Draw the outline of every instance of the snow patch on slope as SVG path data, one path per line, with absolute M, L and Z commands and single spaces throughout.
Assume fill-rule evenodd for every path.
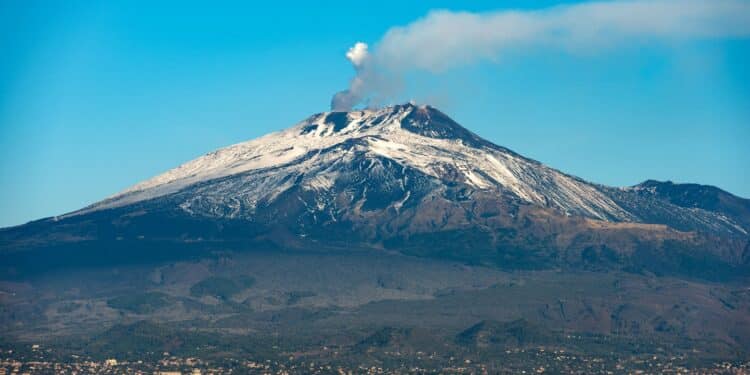
M 392 160 L 407 168 L 413 168 L 438 180 L 455 179 L 475 189 L 508 191 L 527 202 L 557 208 L 568 214 L 577 214 L 604 220 L 627 220 L 632 217 L 594 186 L 487 142 L 478 144 L 477 137 L 455 124 L 461 132 L 471 134 L 472 139 L 450 138 L 437 138 L 430 136 L 429 122 L 420 123 L 420 135 L 403 127 L 405 117 L 415 111 L 427 111 L 423 118 L 430 118 L 430 111 L 443 115 L 431 108 L 403 105 L 380 109 L 349 112 L 328 112 L 315 115 L 288 129 L 224 148 L 195 159 L 165 173 L 138 184 L 114 196 L 77 213 L 125 205 L 174 193 L 203 182 L 233 176 L 242 180 L 241 190 L 237 190 L 238 182 L 212 184 L 212 189 L 228 189 L 220 193 L 238 198 L 231 209 L 251 209 L 260 201 L 270 201 L 299 182 L 303 189 L 323 192 L 333 186 L 337 178 L 336 165 L 351 160 L 353 147 L 342 147 L 356 142 L 356 147 L 372 157 L 380 157 Z M 434 134 L 445 134 L 444 122 L 440 131 Z M 297 182 L 296 176 L 304 176 Z

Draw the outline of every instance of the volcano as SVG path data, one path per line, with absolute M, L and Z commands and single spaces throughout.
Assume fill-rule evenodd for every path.
M 653 353 L 668 353 L 666 360 L 735 360 L 747 358 L 750 341 L 750 295 L 746 287 L 750 269 L 750 201 L 711 186 L 650 180 L 630 187 L 607 187 L 567 174 L 481 138 L 431 106 L 407 104 L 375 109 L 315 114 L 288 129 L 214 151 L 75 212 L 0 230 L 0 328 L 9 347 L 17 350 L 37 340 L 63 354 L 114 357 L 130 353 L 136 361 L 159 352 L 187 356 L 259 356 L 278 359 L 287 367 L 292 357 L 334 363 L 392 363 L 399 364 L 432 353 L 425 368 L 443 369 L 461 356 L 507 368 L 517 354 L 542 346 L 544 350 L 518 363 L 558 363 L 546 357 L 554 347 L 598 364 L 615 359 L 654 361 Z
M 688 185 L 649 181 L 632 187 L 618 188 L 591 183 L 554 169 L 479 137 L 431 106 L 407 104 L 378 109 L 316 114 L 288 129 L 214 151 L 78 211 L 1 231 L 2 246 L 15 255 L 42 247 L 109 242 L 189 244 L 226 242 L 252 247 L 261 242 L 287 248 L 326 246 L 395 251 L 418 256 L 450 258 L 505 268 L 528 267 L 539 268 L 577 266 L 586 263 L 608 268 L 648 269 L 652 271 L 713 277 L 745 272 L 748 260 L 749 201 L 714 188 Z

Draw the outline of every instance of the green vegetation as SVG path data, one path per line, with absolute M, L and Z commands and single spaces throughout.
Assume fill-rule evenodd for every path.
M 65 314 L 70 313 L 78 309 L 82 306 L 82 304 L 77 302 L 66 302 L 57 307 L 57 311 L 58 313 Z
M 501 347 L 526 347 L 532 345 L 550 345 L 559 344 L 560 340 L 553 332 L 540 325 L 536 324 L 525 319 L 518 319 L 510 322 L 483 321 L 458 334 L 456 338 L 456 342 L 466 346 L 473 346 L 482 348 L 494 346 Z
M 252 277 L 244 275 L 235 280 L 222 277 L 209 277 L 193 285 L 190 289 L 190 293 L 194 297 L 212 296 L 221 299 L 228 299 L 239 292 L 252 286 L 255 281 Z
M 107 301 L 108 306 L 115 309 L 128 311 L 139 314 L 147 314 L 155 311 L 170 304 L 170 298 L 165 294 L 157 292 L 148 292 L 144 293 L 125 295 L 113 298 Z
M 192 358 L 190 368 L 195 368 L 195 358 L 204 361 L 217 361 L 226 367 L 234 367 L 233 361 L 238 358 L 265 363 L 274 363 L 294 373 L 309 373 L 313 362 L 329 370 L 314 373 L 330 373 L 330 367 L 357 368 L 361 374 L 373 366 L 383 368 L 385 373 L 407 373 L 406 369 L 420 368 L 425 373 L 437 373 L 451 367 L 464 367 L 471 373 L 519 373 L 543 367 L 548 373 L 605 373 L 613 369 L 650 371 L 659 368 L 666 372 L 679 366 L 691 368 L 713 367 L 717 359 L 709 353 L 695 352 L 694 348 L 699 342 L 679 342 L 657 339 L 636 339 L 626 336 L 573 333 L 549 330 L 538 324 L 523 319 L 512 321 L 484 321 L 468 328 L 451 339 L 450 332 L 440 333 L 431 330 L 399 326 L 373 327 L 363 332 L 335 332 L 335 337 L 317 334 L 283 335 L 256 333 L 249 335 L 212 333 L 179 324 L 163 324 L 150 321 L 140 321 L 125 325 L 116 325 L 94 336 L 60 338 L 46 342 L 44 346 L 55 350 L 34 352 L 22 349 L 31 346 L 0 342 L 0 349 L 10 347 L 38 361 L 60 360 L 68 361 L 72 358 L 90 358 L 100 361 L 107 358 L 155 363 L 163 358 Z M 731 362 L 748 364 L 743 354 L 736 353 Z
M 288 295 L 287 304 L 291 305 L 296 303 L 303 299 L 304 298 L 316 296 L 317 294 L 313 292 L 309 291 L 293 291 L 286 294 Z

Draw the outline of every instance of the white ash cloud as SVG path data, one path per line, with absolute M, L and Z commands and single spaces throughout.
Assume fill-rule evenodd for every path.
M 589 2 L 530 11 L 501 11 L 478 13 L 437 10 L 405 26 L 394 27 L 388 30 L 371 52 L 362 41 L 356 44 L 345 54 L 357 72 L 348 89 L 337 93 L 332 100 L 332 110 L 348 110 L 357 105 L 390 96 L 405 73 L 415 70 L 424 70 L 438 73 L 447 69 L 481 61 L 499 62 L 505 52 L 520 48 L 541 48 L 572 52 L 583 51 L 598 51 L 638 42 L 674 42 L 699 39 L 745 37 L 750 36 L 750 0 L 618 0 L 620 1 Z
M 361 42 L 357 42 L 354 46 L 349 49 L 346 54 L 347 59 L 354 65 L 357 69 L 361 67 L 369 57 L 368 44 Z
M 332 99 L 331 108 L 334 111 L 346 111 L 358 104 L 364 99 L 364 94 L 369 90 L 364 86 L 370 79 L 365 69 L 370 57 L 367 44 L 362 42 L 358 42 L 346 52 L 346 57 L 352 64 L 356 70 L 357 74 L 351 81 L 348 89 L 337 93 Z

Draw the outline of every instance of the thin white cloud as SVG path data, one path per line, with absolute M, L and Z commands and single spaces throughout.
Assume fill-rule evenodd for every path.
M 392 87 L 387 81 L 397 79 L 407 71 L 417 69 L 435 72 L 483 60 L 500 61 L 504 53 L 515 48 L 539 47 L 566 50 L 606 50 L 637 39 L 661 41 L 738 37 L 750 37 L 750 0 L 623 0 L 603 2 L 590 2 L 531 11 L 504 11 L 477 13 L 437 10 L 405 26 L 391 28 L 375 46 L 374 51 L 368 51 L 364 43 L 357 44 L 346 54 L 358 72 L 348 89 L 336 95 L 346 101 L 333 100 L 332 106 L 339 110 L 346 110 L 368 98 L 381 96 Z

